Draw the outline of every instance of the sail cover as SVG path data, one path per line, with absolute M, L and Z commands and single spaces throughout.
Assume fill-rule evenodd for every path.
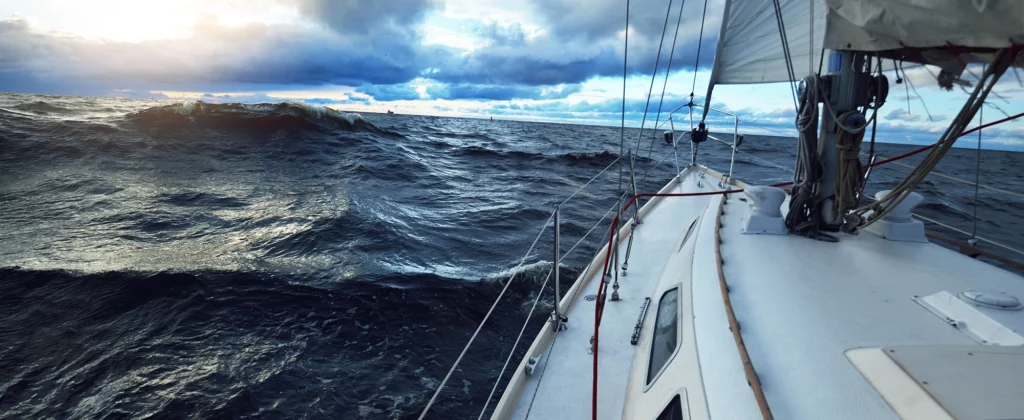
M 778 0 L 780 6 L 796 79 L 817 71 L 823 48 L 830 50 L 887 51 L 883 56 L 904 58 L 909 62 L 940 64 L 944 61 L 969 62 L 987 62 L 990 55 L 978 50 L 1004 48 L 1016 44 L 1024 44 L 1024 1 L 1018 0 Z M 791 80 L 788 73 L 773 0 L 726 0 L 724 15 L 705 103 L 705 118 L 714 86 L 718 84 L 741 84 L 783 82 Z
M 779 0 L 796 78 L 817 70 L 822 47 L 833 50 L 885 51 L 906 48 L 1002 48 L 1024 43 L 1024 1 L 1016 0 Z M 773 0 L 727 0 L 710 81 L 710 85 L 721 84 L 768 83 L 789 81 Z
M 1013 42 L 1024 43 L 1024 1 L 1013 0 L 828 0 L 827 32 L 824 45 L 828 48 L 867 51 L 881 51 L 905 48 L 955 47 L 968 48 L 1002 48 L 1011 46 Z

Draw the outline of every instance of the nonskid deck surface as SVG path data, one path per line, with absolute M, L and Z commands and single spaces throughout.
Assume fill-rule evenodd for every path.
M 882 397 L 844 355 L 848 349 L 913 345 L 981 345 L 915 301 L 915 296 L 926 296 L 945 290 L 955 295 L 969 288 L 993 289 L 1024 298 L 1024 282 L 1019 276 L 930 243 L 888 241 L 864 231 L 855 236 L 843 235 L 838 243 L 821 242 L 794 235 L 745 235 L 740 230 L 749 212 L 749 203 L 732 196 L 726 200 L 720 233 L 724 273 L 730 288 L 730 296 L 747 348 L 775 418 L 885 419 L 898 418 Z M 705 382 L 712 418 L 733 418 L 760 414 L 735 412 L 736 403 L 714 397 L 728 391 Z M 979 308 L 984 313 L 1019 333 L 1024 329 L 1024 312 Z M 703 370 L 712 372 L 717 361 L 698 336 L 697 342 Z M 699 311 L 696 315 L 697 330 L 704 328 Z M 730 353 L 719 357 L 737 357 Z
M 630 340 L 642 304 L 652 293 L 675 243 L 695 216 L 702 213 L 711 198 L 707 196 L 691 197 L 666 197 L 658 202 L 642 220 L 635 233 L 626 276 L 619 279 L 621 301 L 614 302 L 609 300 L 605 307 L 600 330 L 599 347 L 598 417 L 604 419 L 621 419 L 631 364 L 636 346 L 631 345 Z M 584 300 L 585 295 L 596 295 L 601 276 L 598 272 L 579 293 L 578 300 L 569 313 L 569 328 L 558 333 L 550 351 L 542 357 L 517 404 L 513 419 L 591 419 L 593 355 L 587 352 L 594 329 L 594 301 Z M 702 179 L 699 171 L 684 171 L 683 179 L 671 192 L 717 191 L 717 181 L 710 178 Z M 625 256 L 628 239 L 624 236 L 619 248 L 621 258 Z

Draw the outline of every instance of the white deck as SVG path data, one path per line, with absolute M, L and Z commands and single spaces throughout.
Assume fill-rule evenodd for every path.
M 647 365 L 633 362 L 646 360 L 629 341 L 644 297 L 652 297 L 645 328 L 649 325 L 664 285 L 678 275 L 684 291 L 683 329 L 680 346 L 694 356 L 677 357 L 668 363 L 700 363 L 659 381 L 676 381 L 688 418 L 744 419 L 761 417 L 738 354 L 726 317 L 715 255 L 715 231 L 720 232 L 724 274 L 739 328 L 775 419 L 876 419 L 899 418 L 891 405 L 846 356 L 851 349 L 908 346 L 981 346 L 977 341 L 913 300 L 945 290 L 954 296 L 968 288 L 996 289 L 1024 299 L 1024 278 L 930 243 L 892 242 L 867 233 L 842 237 L 838 243 L 821 242 L 793 235 L 744 235 L 740 229 L 751 208 L 737 193 L 724 200 L 721 196 L 673 197 L 653 202 L 634 239 L 628 277 L 620 278 L 622 302 L 607 302 L 600 331 L 598 413 L 600 418 L 655 418 L 664 406 L 636 383 L 626 390 L 632 369 L 643 370 Z M 549 353 L 550 333 L 540 333 L 529 354 L 542 355 L 537 371 L 530 377 L 520 364 L 495 417 L 579 419 L 591 418 L 592 355 L 587 352 L 594 322 L 594 303 L 582 298 L 596 293 L 600 274 L 592 273 L 571 303 L 569 329 L 558 333 Z M 1024 312 L 975 308 L 1016 335 L 1024 332 Z M 718 181 L 710 170 L 698 188 L 699 170 L 689 170 L 672 192 L 718 191 Z M 692 260 L 681 265 L 675 245 L 697 215 L 702 215 L 692 249 Z M 716 218 L 721 208 L 724 212 L 718 229 Z M 624 255 L 626 234 L 619 250 Z
M 1019 276 L 930 243 L 894 242 L 864 232 L 856 236 L 843 236 L 838 243 L 826 243 L 797 236 L 743 235 L 739 230 L 749 205 L 733 196 L 724 207 L 721 250 L 732 301 L 753 364 L 758 373 L 771 410 L 776 418 L 883 419 L 897 417 L 879 394 L 847 360 L 843 352 L 853 348 L 910 345 L 975 345 L 979 344 L 913 300 L 946 289 L 954 295 L 968 288 L 994 288 L 1024 299 L 1024 282 Z M 1018 311 L 985 310 L 1019 332 L 1024 325 L 1024 313 Z M 712 405 L 712 414 L 720 418 L 732 418 L 728 407 Z
M 608 301 L 603 314 L 599 340 L 599 419 L 618 419 L 622 417 L 627 381 L 636 347 L 629 343 L 644 298 L 652 296 L 652 308 L 657 299 L 652 290 L 666 263 L 675 243 L 688 227 L 693 218 L 704 210 L 711 197 L 671 197 L 662 200 L 642 219 L 643 223 L 637 228 L 628 268 L 628 275 L 619 279 L 621 301 Z M 594 330 L 594 301 L 584 301 L 583 296 L 597 294 L 600 273 L 596 273 L 578 294 L 578 300 L 569 314 L 569 328 L 559 333 L 550 352 L 550 358 L 542 357 L 536 373 L 531 377 L 515 409 L 513 419 L 591 419 L 593 354 L 588 353 L 589 342 Z M 709 191 L 714 183 L 710 178 L 703 182 L 704 188 L 697 187 L 698 172 L 692 171 L 672 192 L 703 190 Z M 628 237 L 624 235 L 620 248 L 620 258 L 624 258 Z M 647 314 L 652 317 L 653 310 Z

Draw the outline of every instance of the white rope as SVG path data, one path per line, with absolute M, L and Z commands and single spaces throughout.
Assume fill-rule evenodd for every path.
M 418 418 L 420 420 L 424 419 L 427 414 L 447 382 L 458 366 L 483 327 L 506 292 L 526 260 L 532 252 L 550 222 L 554 216 L 554 212 L 552 212 L 526 253 L 514 269 L 513 272 L 481 322 L 478 326 L 462 351 L 450 369 Z
M 560 203 L 562 205 L 566 204 L 566 203 L 594 181 L 600 176 L 611 168 L 614 164 L 618 162 L 622 159 L 621 155 L 608 165 L 589 180 L 584 184 L 577 189 L 567 198 Z
M 839 128 L 852 134 L 856 134 L 865 130 L 877 117 L 877 110 L 873 112 L 871 117 L 864 123 L 864 125 L 858 128 L 851 128 L 846 126 L 841 122 L 839 117 L 831 106 L 830 101 L 824 100 L 825 108 L 827 111 L 828 115 Z M 817 83 L 816 85 L 821 97 L 827 97 L 827 96 L 822 83 Z
M 566 258 L 608 217 L 618 204 L 611 207 L 566 253 L 560 256 L 560 260 L 548 273 L 543 282 L 524 323 L 496 380 L 481 412 L 478 420 L 482 419 L 485 414 L 490 402 L 494 395 L 498 386 L 525 331 L 554 269 L 556 269 L 561 266 L 561 262 Z M 555 296 L 557 306 L 559 297 Z M 573 300 L 576 294 L 574 291 Z

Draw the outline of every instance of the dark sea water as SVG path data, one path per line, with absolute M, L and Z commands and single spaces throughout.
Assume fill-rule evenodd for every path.
M 557 204 L 617 158 L 621 133 L 616 128 L 398 115 L 354 115 L 294 104 L 222 105 L 2 94 L 0 106 L 0 418 L 413 418 L 423 406 Z M 432 411 L 434 418 L 475 418 L 551 266 L 552 238 L 546 233 L 517 275 L 510 291 Z M 563 207 L 563 250 L 580 239 L 614 203 L 620 174 L 612 169 Z M 793 139 L 749 135 L 741 149 L 758 157 L 738 156 L 735 173 L 742 180 L 767 183 L 790 179 L 791 175 L 764 162 L 792 167 Z M 982 188 L 977 205 L 979 234 L 1022 249 L 1022 200 Z M 975 204 L 973 187 L 933 176 L 921 189 L 928 199 L 920 213 L 970 231 Z M 1008 190 L 1024 193 L 1022 154 L 985 151 L 981 179 Z M 649 172 L 640 189 L 655 192 L 676 173 L 671 148 L 658 139 L 648 160 L 649 138 L 645 136 L 638 170 Z M 596 233 L 584 240 L 560 268 L 563 278 L 576 278 L 602 240 Z M 974 150 L 954 150 L 938 169 L 946 174 L 974 179 Z M 728 170 L 729 152 L 722 144 L 706 143 L 698 160 L 722 171 Z M 907 169 L 893 165 L 874 171 L 871 189 L 892 185 Z M 551 307 L 550 285 L 527 332 L 529 341 Z M 892 156 L 912 147 L 880 144 L 879 153 Z M 627 131 L 627 145 L 637 142 L 638 130 Z M 1012 256 L 1016 254 L 983 244 L 984 248 Z M 689 145 L 679 157 L 688 161 Z

